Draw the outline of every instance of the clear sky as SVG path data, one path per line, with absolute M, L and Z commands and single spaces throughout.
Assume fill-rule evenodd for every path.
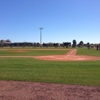
M 42 34 L 42 42 L 48 43 L 49 42 L 60 42 L 58 43 L 67 42 L 72 42 L 73 38 L 74 39 L 78 42 L 77 43 L 81 41 L 81 40 L 85 43 L 89 42 L 92 43 L 100 43 L 100 0 L 0 0 L 0 40 L 2 39 L 7 40 L 5 39 L 9 39 L 13 42 L 40 42 L 40 32 L 39 28 L 42 27 L 43 27 Z

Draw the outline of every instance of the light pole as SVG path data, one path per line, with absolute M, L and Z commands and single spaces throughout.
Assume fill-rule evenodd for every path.
M 44 28 L 39 28 L 40 30 L 40 45 L 42 45 L 42 29 Z

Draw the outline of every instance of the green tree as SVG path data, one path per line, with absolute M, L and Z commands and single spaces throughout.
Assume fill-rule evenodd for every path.
M 78 45 L 78 47 L 83 47 L 84 43 L 83 41 L 80 41 Z
M 90 49 L 90 43 L 88 41 L 87 46 L 87 48 Z
M 77 44 L 76 40 L 75 39 L 71 42 L 73 42 L 72 47 L 75 48 Z

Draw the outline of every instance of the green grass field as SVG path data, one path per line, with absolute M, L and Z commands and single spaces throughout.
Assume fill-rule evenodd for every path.
M 79 48 L 77 54 L 79 55 L 83 55 L 96 56 L 100 56 L 100 50 L 89 49 L 89 50 L 86 48 Z
M 32 56 L 45 55 L 53 55 L 64 54 L 68 52 L 68 50 L 64 49 L 42 49 L 44 48 L 36 49 L 23 48 L 25 49 L 21 48 L 17 49 L 19 48 L 16 49 L 0 49 L 0 56 Z M 21 52 L 20 53 L 20 51 L 21 51 Z
M 44 61 L 38 60 L 31 58 L 0 58 L 0 80 L 9 80 L 22 81 L 26 81 L 43 82 L 57 83 L 70 84 L 84 85 L 95 86 L 100 86 L 100 61 L 82 61 L 78 62 L 71 61 L 73 62 L 65 61 Z M 43 50 L 35 49 L 28 52 L 23 52 L 22 55 L 42 55 L 60 54 L 64 54 L 65 53 L 69 51 L 65 49 L 51 50 L 52 49 Z M 93 55 L 100 56 L 100 51 L 98 51 L 91 49 L 89 50 L 85 48 L 79 48 L 77 54 L 83 55 Z M 17 53 L 13 54 L 13 52 L 10 52 L 11 51 L 11 49 L 7 50 L 7 49 L 3 50 L 0 50 L 0 55 L 16 55 L 20 55 L 20 53 Z M 9 52 L 11 54 L 7 53 Z

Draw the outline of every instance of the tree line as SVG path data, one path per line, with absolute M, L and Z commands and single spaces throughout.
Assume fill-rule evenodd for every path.
M 12 47 L 10 48 L 15 47 L 64 47 L 69 48 L 67 47 L 71 46 L 71 42 L 55 43 L 51 43 L 53 42 L 47 43 L 43 43 L 42 46 L 39 42 L 35 43 L 37 42 L 34 43 L 30 42 L 17 42 L 13 43 L 9 40 L 0 40 L 0 47 Z
M 8 40 L 0 40 L 0 47 L 12 47 L 10 48 L 15 47 L 56 47 L 54 48 L 59 47 L 63 47 L 68 48 L 69 47 L 76 48 L 77 47 L 82 48 L 84 46 L 88 47 L 88 49 L 91 48 L 93 48 L 97 46 L 98 45 L 98 49 L 100 45 L 100 44 L 94 44 L 90 44 L 89 42 L 85 44 L 83 41 L 80 41 L 78 44 L 77 41 L 75 39 L 72 41 L 72 45 L 71 42 L 55 43 L 51 43 L 53 42 L 47 43 L 43 43 L 42 46 L 39 42 L 35 43 L 37 42 L 34 43 L 30 42 L 18 42 L 12 43 L 11 40 L 7 39 Z

